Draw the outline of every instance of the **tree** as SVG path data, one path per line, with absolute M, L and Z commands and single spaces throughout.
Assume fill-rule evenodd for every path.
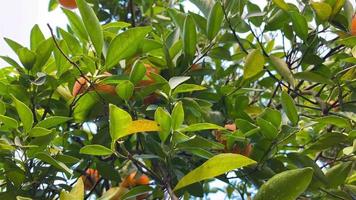
M 66 30 L 48 25 L 52 37 L 46 38 L 36 24 L 32 30 L 30 47 L 26 47 L 6 37 L 6 41 L 19 58 L 0 57 L 10 65 L 1 68 L 0 93 L 0 162 L 1 168 L 0 199 L 85 199 L 90 197 L 104 199 L 187 199 L 195 197 L 206 197 L 220 190 L 230 199 L 355 199 L 356 189 L 355 165 L 356 81 L 356 45 L 354 9 L 350 0 L 302 1 L 287 3 L 282 0 L 267 1 L 266 7 L 244 0 L 218 1 L 190 0 L 199 9 L 199 13 L 187 12 L 181 1 L 166 1 L 76 0 L 79 12 L 62 8 L 68 19 L 69 24 Z M 225 187 L 213 188 L 210 183 L 216 180 L 224 181 Z M 49 10 L 57 9 L 58 1 L 50 0 Z

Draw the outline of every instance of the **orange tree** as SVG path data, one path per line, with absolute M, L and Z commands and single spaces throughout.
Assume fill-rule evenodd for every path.
M 203 197 L 221 190 L 223 196 L 233 199 L 278 199 L 282 200 L 305 199 L 355 199 L 356 189 L 355 163 L 356 79 L 356 30 L 353 4 L 348 0 L 298 1 L 294 4 L 280 0 L 266 1 L 265 7 L 246 0 L 216 1 L 191 0 L 200 12 L 187 12 L 181 1 L 157 1 L 82 0 L 70 1 L 60 0 L 64 7 L 71 8 L 78 7 L 77 12 L 62 8 L 70 24 L 64 29 L 48 26 L 52 36 L 46 38 L 36 24 L 31 31 L 29 48 L 8 38 L 4 39 L 19 58 L 0 57 L 9 64 L 1 68 L 0 91 L 0 199 L 84 199 L 89 198 L 112 199 L 171 199 Z M 222 185 L 216 189 L 210 182 L 218 180 Z M 50 0 L 50 10 L 55 8 L 58 2 Z

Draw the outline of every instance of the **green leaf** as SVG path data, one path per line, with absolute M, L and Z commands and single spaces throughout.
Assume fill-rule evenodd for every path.
M 134 84 L 130 82 L 132 81 L 126 80 L 124 80 L 119 83 L 116 88 L 116 92 L 121 99 L 128 101 L 130 99 L 133 94 L 134 90 Z
M 327 132 L 318 138 L 315 142 L 310 145 L 307 149 L 308 150 L 320 151 L 328 148 L 337 146 L 341 144 L 346 141 L 347 141 L 347 136 L 341 133 L 333 132 Z
M 341 128 L 351 128 L 351 124 L 350 124 L 349 120 L 346 119 L 341 117 L 335 116 L 324 116 L 326 117 L 322 117 L 314 120 L 322 124 L 329 125 L 333 125 L 337 126 Z
M 109 108 L 110 133 L 113 141 L 117 141 L 116 140 L 131 134 L 139 132 L 147 132 L 160 131 L 160 129 L 158 125 L 155 121 L 142 119 L 137 120 L 133 121 L 132 120 L 131 116 L 124 110 L 111 104 L 110 103 Z
M 187 15 L 184 22 L 183 35 L 183 52 L 187 61 L 190 63 L 191 63 L 195 55 L 196 50 L 197 38 L 196 27 L 193 19 L 192 16 L 188 15 L 188 17 Z
M 160 128 L 159 135 L 160 138 L 162 142 L 165 142 L 171 132 L 171 122 L 172 122 L 170 114 L 167 111 L 160 107 L 158 107 L 155 112 L 154 118 L 155 120 L 158 124 Z
M 72 34 L 71 34 L 60 28 L 58 28 L 59 31 L 61 36 L 62 36 L 68 47 L 72 53 L 73 54 L 80 54 L 82 51 L 81 45 L 80 44 L 76 37 Z
M 226 147 L 222 144 L 218 142 L 213 141 L 209 139 L 195 135 L 191 137 L 189 137 L 180 132 L 175 132 L 173 136 L 175 142 L 177 142 L 177 148 L 182 149 L 190 148 L 192 147 L 204 149 L 208 149 L 221 150 L 225 148 Z
M 207 35 L 208 39 L 213 40 L 214 38 L 220 30 L 221 28 L 224 17 L 224 12 L 223 14 L 222 6 L 220 2 L 216 2 L 210 12 L 207 23 Z
M 294 77 L 297 79 L 304 80 L 312 82 L 320 83 L 324 84 L 333 85 L 333 81 L 317 73 L 312 72 L 308 71 L 303 71 L 305 72 L 299 72 L 294 74 Z
M 264 112 L 260 115 L 260 117 L 267 121 L 271 122 L 277 129 L 279 128 L 281 124 L 282 118 L 280 111 L 269 108 L 266 108 Z
M 39 127 L 35 127 L 31 129 L 28 134 L 31 137 L 40 137 L 50 134 L 52 131 L 45 128 Z
M 289 9 L 289 7 L 287 3 L 283 0 L 273 0 L 274 4 L 275 4 L 280 8 L 285 11 L 288 11 Z
M 3 126 L 13 129 L 17 129 L 18 127 L 18 122 L 14 119 L 10 117 L 2 115 L 0 115 L 0 127 L 4 127 Z
M 114 152 L 112 150 L 105 147 L 101 145 L 86 145 L 80 149 L 80 153 L 83 154 L 93 155 L 98 156 L 105 156 L 112 155 Z
M 30 108 L 28 107 L 22 102 L 17 99 L 13 96 L 12 95 L 13 102 L 20 118 L 23 124 L 24 130 L 26 133 L 31 129 L 34 122 L 33 115 L 33 114 Z
M 6 104 L 2 101 L 0 99 L 0 115 L 4 115 L 6 112 Z
M 257 163 L 255 161 L 248 158 L 244 156 L 237 154 L 225 153 L 214 156 L 200 166 L 196 168 L 180 179 L 178 183 L 173 190 L 177 190 L 184 187 L 197 182 L 215 177 L 235 169 Z
M 225 128 L 214 124 L 208 123 L 195 123 L 197 124 L 188 125 L 190 126 L 178 129 L 178 131 L 183 132 L 192 132 L 206 130 L 224 130 Z
M 62 8 L 62 10 L 67 17 L 69 21 L 70 26 L 74 33 L 76 33 L 79 38 L 83 41 L 88 41 L 88 34 L 86 30 L 83 22 L 77 14 L 69 10 Z
M 77 182 L 76 183 L 72 189 L 69 193 L 63 190 L 61 191 L 60 196 L 60 200 L 84 200 L 85 191 L 84 188 L 84 183 L 82 178 L 78 178 Z
M 169 82 L 169 85 L 172 90 L 182 83 L 190 79 L 190 77 L 188 76 L 178 76 L 170 78 L 168 84 Z
M 350 161 L 351 162 L 346 162 L 338 164 L 327 170 L 326 174 L 325 175 L 331 188 L 335 188 L 342 184 L 344 184 L 346 179 L 348 176 L 350 172 L 352 166 L 352 162 Z
M 278 174 L 274 176 L 261 186 L 254 198 L 254 200 L 265 200 L 269 199 L 278 200 L 294 200 L 306 190 L 308 186 L 312 179 L 313 172 L 312 168 L 308 167 L 308 168 L 297 169 L 285 171 Z
M 265 65 L 265 60 L 260 50 L 261 49 L 254 49 L 247 55 L 245 60 L 244 71 L 243 75 L 244 79 L 247 79 L 252 77 L 260 73 L 263 69 L 264 63 Z
M 35 51 L 40 43 L 45 40 L 45 38 L 38 25 L 37 24 L 32 28 L 31 32 L 30 41 L 30 49 L 34 51 Z
M 290 160 L 299 167 L 309 167 L 313 168 L 314 172 L 313 175 L 316 179 L 316 180 L 320 181 L 325 184 L 329 183 L 328 182 L 328 181 L 326 178 L 326 177 L 323 172 L 315 161 L 306 155 L 299 153 L 291 152 L 293 153 L 289 153 L 287 156 Z
M 306 40 L 308 36 L 308 24 L 304 16 L 298 12 L 294 11 L 290 11 L 289 13 L 292 21 L 293 28 L 297 36 L 299 36 L 302 40 L 306 41 Z
M 134 198 L 140 196 L 138 195 L 146 194 L 154 189 L 152 189 L 152 188 L 146 185 L 143 185 L 135 187 L 121 197 L 119 198 L 122 200 L 136 199 Z
M 332 13 L 332 9 L 330 5 L 326 3 L 322 2 L 313 2 L 312 0 L 311 5 L 315 12 L 318 18 L 322 21 L 327 21 L 331 15 Z
M 135 63 L 131 70 L 130 75 L 130 79 L 132 83 L 136 84 L 141 80 L 143 79 L 146 73 L 146 68 L 142 62 L 139 61 Z
M 121 33 L 114 38 L 110 44 L 109 48 L 108 49 L 106 61 L 106 69 L 110 69 L 116 65 L 120 60 L 128 58 L 135 55 L 139 49 L 140 46 L 142 42 L 146 35 L 150 32 L 152 28 L 148 26 L 146 27 L 137 27 L 129 29 L 126 31 Z
M 84 25 L 96 51 L 98 57 L 100 58 L 101 56 L 103 46 L 104 42 L 103 32 L 100 24 L 98 19 L 95 14 L 95 13 L 91 7 L 87 4 L 85 0 L 76 0 L 77 4 L 79 10 L 84 23 Z
M 183 29 L 185 17 L 183 13 L 177 11 L 176 9 L 168 8 L 167 10 L 169 15 L 174 22 L 177 26 L 182 33 L 183 31 Z
M 333 4 L 332 12 L 332 16 L 334 16 L 340 12 L 341 8 L 345 5 L 346 1 L 347 0 L 336 0 L 334 6 Z
M 205 90 L 206 88 L 202 86 L 193 84 L 182 84 L 178 86 L 174 89 L 174 90 L 172 94 L 175 95 L 181 93 L 197 91 Z
M 110 104 L 109 107 L 109 112 L 110 130 L 110 134 L 113 141 L 115 141 L 120 138 L 124 134 L 125 130 L 132 121 L 132 119 L 130 115 L 124 110 L 114 105 Z
M 211 10 L 214 5 L 214 0 L 191 0 L 189 1 L 196 5 L 199 9 L 204 15 L 204 16 L 208 17 Z
M 24 47 L 15 41 L 8 38 L 4 38 L 4 39 L 6 42 L 15 53 L 18 54 L 18 50 L 22 49 L 20 48 L 24 48 Z
M 172 114 L 172 129 L 175 130 L 179 129 L 182 124 L 183 124 L 184 120 L 184 111 L 182 102 L 177 102 L 179 103 L 176 103 L 173 109 Z
M 61 116 L 51 116 L 37 123 L 36 127 L 48 128 L 46 129 L 57 127 L 57 126 L 62 124 L 72 119 L 73 118 Z
M 266 138 L 272 140 L 277 137 L 278 133 L 278 131 L 276 127 L 271 123 L 270 122 L 265 120 L 261 118 L 257 118 L 257 123 L 260 128 L 261 128 L 260 130 Z
M 68 168 L 65 164 L 56 160 L 47 153 L 43 152 L 38 152 L 40 153 L 36 153 L 34 157 L 46 163 L 51 165 L 56 168 L 68 174 L 72 174 L 72 170 Z
M 280 75 L 290 84 L 294 87 L 294 78 L 292 73 L 288 67 L 287 63 L 283 60 L 279 58 L 274 56 L 270 56 L 270 61 L 271 63 L 275 68 Z
M 132 25 L 129 23 L 127 23 L 123 21 L 113 21 L 115 22 L 111 22 L 103 25 L 102 28 L 105 30 L 113 29 L 118 30 L 129 27 Z
M 19 59 L 23 65 L 27 70 L 31 70 L 33 67 L 36 61 L 37 57 L 36 53 L 32 51 L 27 48 L 22 48 L 17 51 L 17 52 Z
M 299 121 L 299 117 L 296 106 L 295 105 L 294 101 L 287 93 L 283 91 L 281 95 L 281 101 L 283 109 L 285 112 L 287 116 L 293 125 L 297 125 L 298 121 Z
M 58 0 L 50 0 L 49 3 L 48 8 L 48 12 L 52 11 L 56 9 L 59 3 L 58 4 Z
M 49 39 L 42 41 L 39 45 L 38 43 L 38 47 L 36 50 L 36 56 L 37 54 L 36 60 L 33 67 L 37 71 L 41 71 L 42 68 L 46 63 L 50 57 L 52 52 L 53 46 L 53 42 L 52 38 L 49 38 Z
M 20 73 L 24 73 L 24 71 L 22 67 L 13 59 L 7 56 L 0 56 L 1 60 L 2 59 L 12 66 L 16 68 L 16 70 Z

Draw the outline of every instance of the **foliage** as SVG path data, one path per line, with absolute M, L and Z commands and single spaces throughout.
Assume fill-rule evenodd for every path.
M 188 12 L 182 1 L 144 0 L 76 0 L 78 11 L 61 8 L 69 20 L 67 29 L 48 27 L 52 35 L 46 38 L 37 24 L 32 28 L 29 48 L 8 38 L 4 39 L 19 58 L 0 57 L 9 64 L 0 69 L 0 155 L 0 199 L 82 199 L 91 197 L 101 199 L 154 199 L 206 197 L 221 190 L 230 199 L 274 199 L 355 199 L 356 189 L 355 162 L 356 138 L 356 40 L 353 16 L 354 9 L 350 0 L 300 1 L 294 4 L 279 0 L 268 1 L 265 7 L 246 0 L 207 1 L 191 0 L 200 12 Z M 49 0 L 49 10 L 57 9 L 58 0 Z M 225 183 L 224 187 L 214 188 L 210 183 L 217 180 Z

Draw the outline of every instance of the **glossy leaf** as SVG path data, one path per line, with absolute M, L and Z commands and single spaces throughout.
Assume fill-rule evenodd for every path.
M 135 27 L 137 28 L 132 28 L 119 34 L 112 40 L 108 49 L 106 61 L 106 69 L 110 69 L 116 65 L 120 60 L 128 58 L 135 55 L 139 49 L 140 45 L 147 34 L 151 31 L 151 27 Z
M 124 80 L 119 83 L 116 88 L 116 92 L 119 96 L 121 98 L 124 100 L 128 101 L 131 97 L 133 95 L 134 89 L 134 84 L 132 83 L 128 80 Z
M 175 130 L 179 129 L 183 123 L 184 121 L 184 111 L 182 102 L 177 102 L 179 103 L 176 103 L 173 109 L 172 114 L 172 129 Z
M 274 5 L 275 4 L 280 8 L 285 11 L 288 11 L 289 9 L 289 7 L 287 3 L 283 0 L 273 0 Z
M 80 39 L 84 41 L 88 41 L 88 34 L 85 28 L 85 26 L 83 22 L 77 14 L 71 11 L 66 9 L 62 9 L 63 12 L 67 17 L 71 26 L 71 27 L 75 33 L 79 36 Z
M 146 73 L 146 68 L 142 62 L 136 62 L 132 68 L 130 74 L 130 81 L 135 84 L 136 84 L 141 80 L 143 79 Z
M 95 14 L 95 13 L 85 0 L 76 0 L 77 4 L 79 10 L 86 30 L 91 40 L 96 51 L 96 54 L 100 57 L 102 52 L 104 41 L 102 29 L 98 19 Z
M 80 149 L 80 153 L 83 154 L 93 155 L 98 156 L 106 156 L 110 155 L 114 153 L 111 149 L 109 149 L 101 145 L 86 145 Z
M 254 198 L 254 200 L 265 200 L 269 199 L 280 200 L 294 200 L 301 194 L 306 190 L 312 178 L 313 172 L 312 168 L 304 168 L 300 169 L 288 170 L 278 174 L 274 176 L 262 185 L 259 189 L 257 193 Z
M 182 84 L 178 86 L 174 89 L 174 90 L 172 94 L 175 95 L 181 93 L 191 92 L 205 90 L 206 88 L 202 86 L 198 85 L 190 84 Z
M 312 6 L 316 13 L 316 14 L 320 20 L 324 21 L 328 20 L 332 13 L 332 9 L 330 5 L 326 3 L 322 2 L 311 2 L 311 6 Z
M 18 122 L 14 119 L 10 117 L 2 115 L 0 115 L 0 125 L 1 123 L 0 127 L 4 127 L 2 126 L 8 127 L 13 129 L 17 129 L 18 127 Z
M 196 168 L 187 174 L 182 178 L 179 181 L 173 190 L 177 190 L 184 187 L 197 182 L 215 177 L 235 169 L 257 163 L 254 160 L 238 154 L 224 153 L 226 154 L 220 154 L 215 156 L 211 158 L 200 166 Z
M 293 30 L 295 31 L 296 35 L 300 37 L 301 39 L 305 41 L 307 39 L 308 35 L 308 24 L 304 16 L 300 14 L 301 13 L 294 11 L 289 12 L 289 14 L 290 14 L 293 26 Z
M 197 124 L 193 124 L 187 127 L 182 128 L 178 129 L 178 131 L 185 132 L 190 132 L 206 130 L 221 130 L 226 129 L 222 127 L 214 124 L 208 123 L 195 123 Z
M 186 58 L 189 63 L 191 63 L 193 58 L 194 58 L 196 50 L 197 36 L 195 24 L 193 19 L 192 16 L 188 15 L 185 19 L 184 23 L 183 34 L 183 51 Z
M 155 112 L 154 118 L 160 128 L 159 135 L 162 142 L 165 142 L 171 132 L 171 126 L 172 120 L 170 115 L 167 111 L 160 107 L 158 107 Z
M 24 130 L 26 132 L 28 132 L 32 127 L 34 122 L 33 115 L 33 114 L 30 108 L 28 107 L 22 102 L 17 99 L 13 96 L 12 95 L 13 102 L 17 111 L 18 114 L 23 124 Z
M 61 116 L 52 116 L 50 117 L 49 117 L 37 123 L 36 127 L 48 128 L 47 129 L 55 127 L 68 121 L 72 119 L 73 118 Z
M 224 17 L 224 12 L 223 14 L 222 6 L 220 2 L 216 2 L 210 12 L 207 23 L 207 33 L 208 39 L 213 40 L 214 38 L 220 30 L 221 28 Z
M 109 104 L 109 110 L 110 130 L 110 134 L 113 141 L 115 141 L 123 136 L 125 132 L 125 130 L 132 121 L 132 119 L 130 115 L 124 110 L 116 106 L 111 104 L 110 106 Z
M 17 51 L 17 53 L 19 58 L 24 67 L 28 70 L 31 70 L 33 67 L 36 61 L 37 57 L 36 53 L 26 48 L 22 48 Z
M 50 134 L 52 131 L 45 128 L 39 127 L 35 127 L 31 129 L 28 134 L 31 137 L 40 137 Z
M 45 40 L 45 38 L 38 25 L 37 24 L 32 28 L 31 32 L 30 41 L 30 46 L 31 50 L 36 50 L 39 44 L 44 40 Z

